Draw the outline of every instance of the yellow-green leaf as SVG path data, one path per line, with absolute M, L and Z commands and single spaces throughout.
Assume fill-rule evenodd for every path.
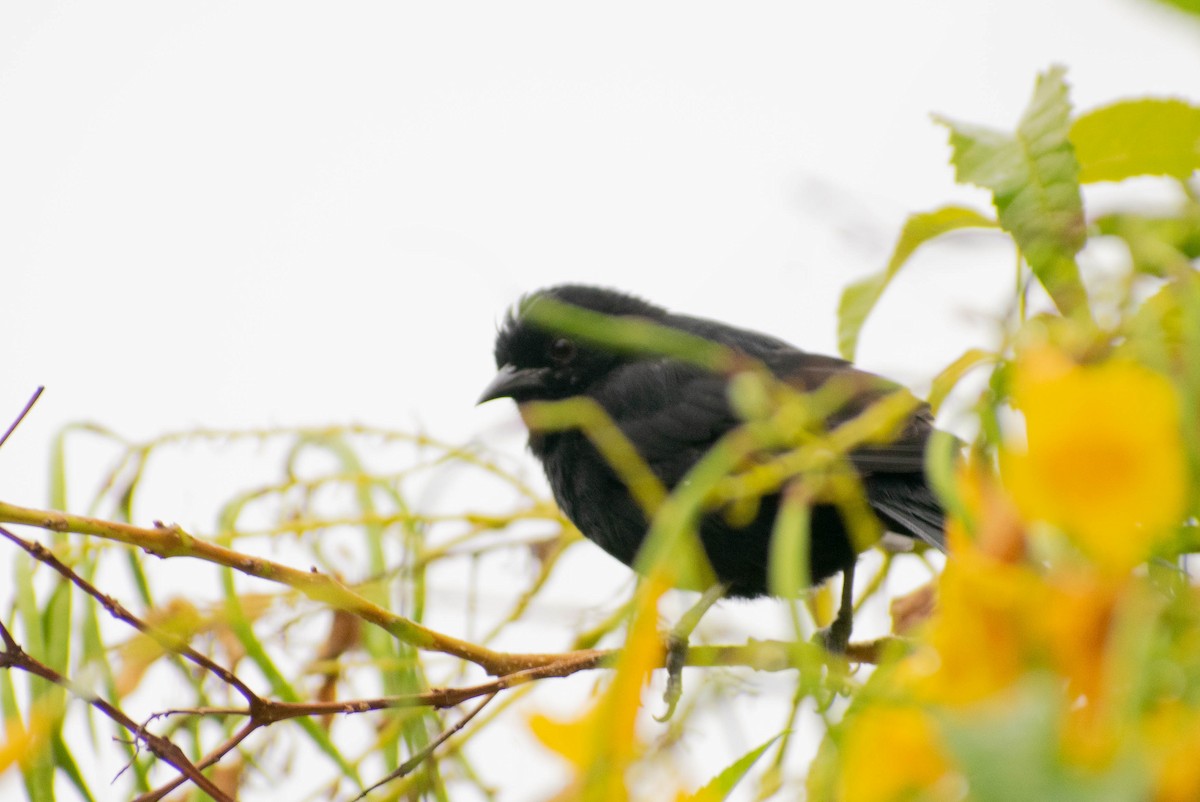
M 1013 238 L 1037 278 L 1063 313 L 1087 314 L 1086 295 L 1074 257 L 1085 242 L 1085 224 L 1078 180 L 1079 166 L 1069 139 L 1070 107 L 1063 67 L 1054 67 L 1038 77 L 1034 94 L 1013 134 L 938 118 L 951 131 L 952 160 L 958 180 L 991 190 L 1001 226 Z
M 1160 0 L 1160 2 L 1173 7 L 1177 9 L 1196 16 L 1200 16 L 1200 0 Z
M 1099 217 L 1093 222 L 1100 235 L 1120 237 L 1126 243 L 1135 269 L 1139 272 L 1162 277 L 1173 275 L 1186 276 L 1194 271 L 1193 260 L 1200 257 L 1200 206 L 1189 203 L 1178 215 L 1155 217 L 1133 213 L 1116 213 Z
M 642 747 L 636 732 L 636 720 L 641 708 L 642 692 L 652 671 L 663 664 L 664 648 L 657 630 L 658 601 L 669 586 L 660 572 L 647 577 L 640 587 L 636 607 L 624 648 L 617 659 L 614 673 L 606 691 L 589 707 L 574 718 L 563 721 L 536 714 L 529 719 L 530 730 L 541 743 L 572 765 L 574 777 L 562 796 L 587 802 L 617 802 L 630 798 L 625 783 L 626 770 L 635 759 Z
M 972 209 L 958 206 L 948 206 L 911 215 L 906 221 L 887 265 L 883 270 L 851 284 L 843 291 L 838 310 L 838 328 L 839 350 L 846 359 L 853 359 L 862 327 L 867 317 L 890 282 L 917 249 L 930 240 L 954 230 L 973 227 L 994 228 L 998 225 L 994 220 Z
M 1167 99 L 1146 99 L 1120 102 L 1092 111 L 1079 117 L 1070 128 L 1070 138 L 1080 165 L 1080 182 L 1116 181 L 1139 175 L 1163 175 L 1185 180 L 1200 167 L 1200 108 L 1181 100 Z
M 721 802 L 727 798 L 737 784 L 748 772 L 761 755 L 777 741 L 780 735 L 776 735 L 766 742 L 744 755 L 717 775 L 706 785 L 693 794 L 680 796 L 676 802 Z
M 966 374 L 980 365 L 992 363 L 997 361 L 997 354 L 983 349 L 973 348 L 963 353 L 953 362 L 945 368 L 934 378 L 927 401 L 936 413 L 944 401 Z

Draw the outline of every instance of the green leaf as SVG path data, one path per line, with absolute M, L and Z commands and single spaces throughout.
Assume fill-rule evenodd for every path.
M 586 343 L 625 353 L 667 356 L 717 372 L 727 371 L 733 367 L 734 357 L 730 349 L 702 337 L 644 319 L 607 315 L 558 301 L 546 295 L 534 295 L 523 302 L 521 314 L 535 325 L 547 330 L 578 338 Z
M 1115 103 L 1080 116 L 1071 127 L 1069 137 L 1080 163 L 1080 182 L 1117 181 L 1140 175 L 1163 175 L 1185 180 L 1200 168 L 1200 108 L 1175 99 L 1144 99 Z
M 941 405 L 965 375 L 977 367 L 988 364 L 992 364 L 998 361 L 998 356 L 993 352 L 983 349 L 973 348 L 966 351 L 934 378 L 927 401 L 935 412 L 939 410 Z
M 71 753 L 65 740 L 61 728 L 52 735 L 52 747 L 56 766 L 68 779 L 71 785 L 80 796 L 89 802 L 95 802 L 95 797 L 90 793 L 85 776 L 80 770 L 76 761 Z
M 1038 77 L 1034 95 L 1012 134 L 940 118 L 934 118 L 949 128 L 953 162 L 958 182 L 973 184 L 991 191 L 1001 227 L 1012 236 L 1033 272 L 1063 314 L 1087 314 L 1087 298 L 1074 257 L 1085 242 L 1085 224 L 1078 180 L 1079 166 L 1069 139 L 1070 107 L 1063 67 L 1054 67 Z
M 887 265 L 884 270 L 853 283 L 845 289 L 840 300 L 838 312 L 838 330 L 839 350 L 844 358 L 853 360 L 860 334 L 867 317 L 890 282 L 917 249 L 930 240 L 954 230 L 965 228 L 995 228 L 997 222 L 972 209 L 956 206 L 947 206 L 935 210 L 910 215 L 906 221 Z
M 770 542 L 770 558 L 768 564 L 768 585 L 772 593 L 786 599 L 795 599 L 804 588 L 813 585 L 809 563 L 811 524 L 810 512 L 811 500 L 807 495 L 794 492 L 784 492 Z
M 1150 217 L 1141 214 L 1119 213 L 1102 216 L 1095 220 L 1096 231 L 1101 235 L 1118 237 L 1124 240 L 1133 261 L 1133 266 L 1138 272 L 1160 277 L 1175 275 L 1184 276 L 1194 272 L 1193 260 L 1200 257 L 1200 207 L 1189 204 L 1178 216 Z
M 781 737 L 782 732 L 746 754 L 723 770 L 706 785 L 689 796 L 683 797 L 682 802 L 719 802 L 726 799 L 740 780 L 741 781 L 761 755 Z
M 929 483 L 941 501 L 945 510 L 963 523 L 967 531 L 973 533 L 976 526 L 976 517 L 970 505 L 964 501 L 959 480 L 959 468 L 963 462 L 963 443 L 949 433 L 935 429 L 932 434 L 927 445 L 925 454 L 926 464 L 926 475 Z
M 1132 747 L 1119 751 L 1107 766 L 1090 770 L 1072 765 L 1061 753 L 1062 710 L 1063 702 L 1056 678 L 1031 675 L 1004 698 L 997 698 L 992 703 L 945 717 L 942 722 L 946 743 L 963 771 L 973 802 L 1024 802 L 1028 800 L 1054 800 L 1058 802 L 1119 802 L 1149 798 L 1144 760 Z
M 234 582 L 234 570 L 224 567 L 221 571 L 222 590 L 224 597 L 225 622 L 243 647 L 246 656 L 260 671 L 269 684 L 275 696 L 286 702 L 300 702 L 303 697 L 272 658 L 260 639 L 244 609 L 241 596 L 237 594 Z M 363 787 L 355 765 L 343 755 L 329 734 L 315 719 L 306 717 L 297 720 L 298 725 L 318 749 L 331 759 L 345 777 L 359 787 Z
M 1200 0 L 1159 0 L 1164 4 L 1193 15 L 1200 16 Z

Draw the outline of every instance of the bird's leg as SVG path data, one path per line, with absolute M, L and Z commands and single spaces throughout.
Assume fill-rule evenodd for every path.
M 817 638 L 831 654 L 841 655 L 845 653 L 851 634 L 853 622 L 853 584 L 855 564 L 851 563 L 843 572 L 841 595 L 838 612 L 833 622 L 826 628 L 817 633 Z
M 689 639 L 705 612 L 728 591 L 728 585 L 719 583 L 708 588 L 697 602 L 679 620 L 669 633 L 667 642 L 666 665 L 668 673 L 666 690 L 663 696 L 668 708 L 661 717 L 656 717 L 657 721 L 664 722 L 671 718 L 682 695 L 682 670 L 684 666 L 688 649 Z

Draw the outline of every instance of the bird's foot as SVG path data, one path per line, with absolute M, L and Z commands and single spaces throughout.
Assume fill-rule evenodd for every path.
M 848 646 L 852 628 L 852 620 L 848 616 L 844 618 L 840 616 L 829 626 L 818 630 L 814 635 L 812 640 L 821 646 L 832 655 L 840 656 L 845 654 Z
M 663 699 L 667 708 L 661 716 L 655 716 L 655 721 L 666 722 L 672 717 L 682 696 L 682 670 L 685 664 L 689 643 L 687 635 L 681 635 L 676 631 L 672 631 L 668 637 L 665 661 L 665 666 L 667 670 L 667 684 Z
M 667 671 L 667 686 L 663 696 L 667 707 L 663 715 L 655 717 L 658 722 L 665 722 L 671 718 L 682 695 L 682 670 L 685 664 L 690 637 L 705 612 L 728 591 L 728 587 L 723 584 L 717 584 L 707 589 L 698 602 L 683 615 L 668 635 L 666 647 L 665 664 Z
M 854 606 L 853 595 L 853 582 L 855 565 L 851 564 L 843 572 L 841 596 L 838 612 L 833 622 L 827 627 L 817 631 L 813 640 L 823 646 L 830 654 L 840 656 L 845 654 L 852 631 Z

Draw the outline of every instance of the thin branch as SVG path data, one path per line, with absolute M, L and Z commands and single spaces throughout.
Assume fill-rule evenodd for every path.
M 32 509 L 0 502 L 0 523 L 24 524 L 56 532 L 68 532 L 107 539 L 131 545 L 162 558 L 189 557 L 228 567 L 247 575 L 287 585 L 315 601 L 348 612 L 383 629 L 393 636 L 419 649 L 444 653 L 475 663 L 492 675 L 500 675 L 539 665 L 554 663 L 561 656 L 552 654 L 513 654 L 497 652 L 433 630 L 392 612 L 356 593 L 336 579 L 315 570 L 303 571 L 262 558 L 244 554 L 192 536 L 178 526 L 159 523 L 149 528 L 56 511 Z
M 619 655 L 619 650 L 582 650 L 559 654 L 556 661 L 506 674 L 486 682 L 470 686 L 431 689 L 417 693 L 396 696 L 322 702 L 285 702 L 262 700 L 258 709 L 231 707 L 209 707 L 163 711 L 159 716 L 194 715 L 223 716 L 247 716 L 262 726 L 295 718 L 358 714 L 382 710 L 417 707 L 451 708 L 470 700 L 515 688 L 536 680 L 567 677 L 579 672 L 610 667 Z M 797 649 L 806 650 L 815 658 L 825 655 L 825 650 L 816 644 L 766 640 L 739 645 L 696 645 L 689 648 L 685 665 L 695 667 L 738 666 L 773 672 L 794 668 Z M 877 662 L 880 654 L 890 643 L 902 643 L 903 639 L 886 637 L 873 641 L 849 645 L 841 659 L 867 663 Z
M 32 408 L 44 390 L 44 386 L 38 386 L 17 417 L 0 438 L 0 448 L 21 423 Z
M 251 720 L 225 742 L 213 750 L 200 761 L 195 764 L 199 769 L 203 770 L 216 763 L 262 726 L 259 722 Z M 135 798 L 134 802 L 158 802 L 185 782 L 183 777 L 177 777 L 158 789 L 143 794 Z
M 395 770 L 365 790 L 350 802 L 358 802 L 363 799 L 371 792 L 395 779 L 403 777 L 410 773 L 429 757 L 443 743 L 462 729 L 496 697 L 496 693 L 492 693 L 486 697 L 453 726 L 445 730 L 425 747 L 411 757 Z
M 541 680 L 611 666 L 618 650 L 582 649 L 558 654 L 518 654 L 497 652 L 435 632 L 373 604 L 332 578 L 247 555 L 186 535 L 179 527 L 158 525 L 151 529 L 51 511 L 26 509 L 0 502 L 0 520 L 38 527 L 55 532 L 72 532 L 109 539 L 139 547 L 161 557 L 190 556 L 293 587 L 312 599 L 376 625 L 419 648 L 451 654 L 475 663 L 496 678 L 473 686 L 430 689 L 420 693 L 392 697 L 331 702 L 279 702 L 261 698 L 233 674 L 175 637 L 159 632 L 75 573 L 40 543 L 23 539 L 0 525 L 0 534 L 80 588 L 117 618 L 156 640 L 163 648 L 182 655 L 236 689 L 246 699 L 247 708 L 202 708 L 165 711 L 138 725 L 107 702 L 76 688 L 66 679 L 26 654 L 7 630 L 0 626 L 0 668 L 18 668 L 68 688 L 134 734 L 150 751 L 182 773 L 167 784 L 138 798 L 140 802 L 157 802 L 189 780 L 220 802 L 229 798 L 199 772 L 219 762 L 256 731 L 277 722 L 304 717 L 353 714 L 386 709 L 420 707 L 449 708 L 482 697 L 486 700 L 381 783 L 409 772 L 456 733 L 501 692 Z M 813 660 L 827 659 L 823 649 L 813 644 L 772 641 L 751 641 L 743 645 L 698 645 L 690 649 L 685 663 L 694 666 L 742 666 L 772 672 L 796 667 L 798 651 L 812 650 Z M 157 717 L 185 714 L 247 716 L 240 730 L 193 765 L 170 740 L 148 733 L 146 726 Z M 851 645 L 844 656 L 855 662 L 877 662 L 887 640 Z
M 232 798 L 225 794 L 194 765 L 190 762 L 182 750 L 169 740 L 149 732 L 107 701 L 90 693 L 53 669 L 28 655 L 19 645 L 5 626 L 0 622 L 0 635 L 5 647 L 0 654 L 0 668 L 22 670 L 46 680 L 68 691 L 77 697 L 87 702 L 106 716 L 130 732 L 136 742 L 144 743 L 150 752 L 179 771 L 217 802 L 233 802 Z
M 334 578 L 314 571 L 303 571 L 265 559 L 248 555 L 190 536 L 179 527 L 159 524 L 153 529 L 54 511 L 31 509 L 0 502 L 0 522 L 24 524 L 56 532 L 71 532 L 108 539 L 134 546 L 161 557 L 190 557 L 229 567 L 246 574 L 292 587 L 313 600 L 351 613 L 417 648 L 452 655 L 476 664 L 493 676 L 506 677 L 531 669 L 560 666 L 563 660 L 607 654 L 593 650 L 565 653 L 521 653 L 499 652 L 435 631 L 389 611 L 353 591 Z M 688 665 L 705 665 L 709 649 L 718 649 L 725 656 L 719 664 L 730 665 L 729 656 L 739 654 L 750 660 L 768 643 L 755 641 L 748 647 L 696 647 Z M 779 654 L 789 654 L 796 644 L 786 644 Z M 750 667 L 765 668 L 757 662 L 749 662 Z M 786 659 L 785 664 L 768 670 L 791 667 Z M 853 648 L 846 654 L 855 659 Z M 776 654 L 767 661 L 777 663 Z
M 262 703 L 261 699 L 243 682 L 234 674 L 176 637 L 167 634 L 151 626 L 135 616 L 116 600 L 100 591 L 59 560 L 56 556 L 40 543 L 26 540 L 0 525 L 0 534 L 20 547 L 36 560 L 52 568 L 87 594 L 98 601 L 111 615 L 151 638 L 167 651 L 179 654 L 217 676 L 221 681 L 235 689 L 253 707 Z

